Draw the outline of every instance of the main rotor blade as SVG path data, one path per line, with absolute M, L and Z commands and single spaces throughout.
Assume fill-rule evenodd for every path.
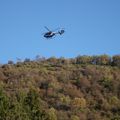
M 46 29 L 50 32 L 52 31 L 50 30 L 45 26 L 44 25 L 45 29 Z

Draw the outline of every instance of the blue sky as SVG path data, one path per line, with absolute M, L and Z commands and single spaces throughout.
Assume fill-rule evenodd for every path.
M 49 0 L 0 0 L 0 59 L 0 63 L 5 63 L 9 60 L 16 61 L 17 58 L 23 59 L 27 58 L 34 59 L 36 55 L 47 57 L 47 58 L 52 56 L 59 57 L 67 57 L 65 58 L 75 57 L 79 55 L 97 55 L 104 54 L 113 55 L 120 54 L 120 0 Z M 65 34 L 61 36 L 57 35 L 54 39 L 46 40 L 41 34 L 47 31 L 43 27 L 46 26 L 53 30 L 59 27 L 65 28 Z

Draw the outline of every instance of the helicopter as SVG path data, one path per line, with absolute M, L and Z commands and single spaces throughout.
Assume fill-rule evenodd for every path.
M 57 34 L 61 35 L 66 31 L 64 29 L 60 29 L 56 32 L 54 32 L 49 29 L 47 28 L 49 27 L 44 26 L 45 28 L 48 32 L 44 33 L 44 37 L 48 39 L 49 38 L 53 38 L 53 36 L 55 36 Z

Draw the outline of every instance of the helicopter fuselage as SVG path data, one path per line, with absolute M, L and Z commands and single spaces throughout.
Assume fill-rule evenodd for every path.
M 44 37 L 47 38 L 51 38 L 56 34 L 53 32 L 48 32 L 44 34 Z

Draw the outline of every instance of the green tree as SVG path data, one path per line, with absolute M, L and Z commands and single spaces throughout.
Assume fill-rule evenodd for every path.
M 113 59 L 112 64 L 112 65 L 120 67 L 120 55 L 116 55 L 112 57 L 112 61 Z
M 97 56 L 96 59 L 96 64 L 101 65 L 109 65 L 111 61 L 111 59 L 108 55 L 104 54 L 103 55 Z
M 54 108 L 50 108 L 48 111 L 48 120 L 57 120 L 57 117 L 56 112 Z
M 84 55 L 82 56 L 78 56 L 76 59 L 76 63 L 79 64 L 90 64 L 92 61 L 92 57 Z
M 8 115 L 10 103 L 9 105 L 9 99 L 0 87 L 0 120 L 5 120 Z
M 42 106 L 44 103 L 43 104 L 40 98 L 38 93 L 36 93 L 38 92 L 32 89 L 28 92 L 26 99 L 25 97 L 25 101 L 24 105 L 25 103 L 25 108 L 27 112 L 30 117 L 31 120 L 47 120 L 47 115 L 43 110 Z

